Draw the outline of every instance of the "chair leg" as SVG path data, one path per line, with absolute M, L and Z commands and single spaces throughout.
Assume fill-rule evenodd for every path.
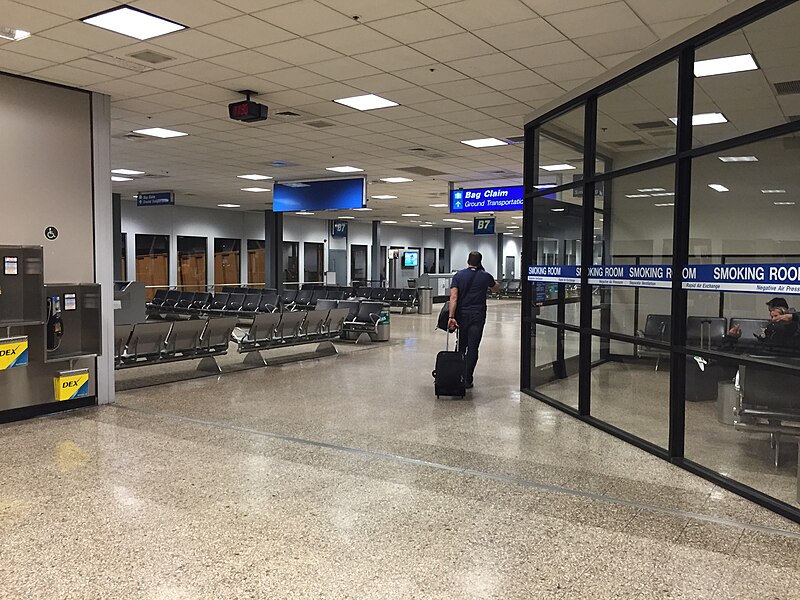
M 774 461 L 774 465 L 776 469 L 779 467 L 780 445 L 780 434 L 775 432 L 774 436 L 775 446 Z

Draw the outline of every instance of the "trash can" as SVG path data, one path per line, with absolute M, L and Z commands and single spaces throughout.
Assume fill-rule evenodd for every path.
M 389 306 L 384 306 L 381 311 L 379 319 L 376 328 L 376 332 L 373 341 L 388 341 L 390 338 L 390 317 L 391 315 Z
M 418 301 L 419 305 L 418 310 L 419 314 L 425 314 L 429 315 L 432 314 L 432 287 L 422 287 L 418 289 Z
M 718 391 L 716 409 L 717 407 L 717 421 L 726 425 L 734 425 L 734 410 L 737 406 L 738 394 L 735 384 L 731 381 L 724 381 L 718 383 Z

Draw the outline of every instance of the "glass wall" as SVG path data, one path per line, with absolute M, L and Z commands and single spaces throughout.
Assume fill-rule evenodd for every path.
M 289 242 L 283 241 L 283 281 L 286 283 L 291 283 L 295 284 L 299 282 L 299 242 Z
M 135 234 L 136 280 L 144 284 L 146 291 L 146 300 L 151 300 L 158 288 L 167 288 L 169 284 L 169 267 L 170 261 L 169 236 L 161 235 Z
M 221 291 L 225 285 L 238 285 L 241 283 L 240 260 L 240 240 L 231 238 L 215 238 L 214 243 L 215 262 L 214 265 L 214 280 L 217 291 Z
M 796 33 L 800 20 L 800 2 L 771 2 L 698 38 L 696 48 L 675 48 L 528 124 L 526 129 L 524 254 L 527 273 L 523 299 L 523 390 L 703 476 L 726 484 L 748 498 L 765 493 L 771 508 L 800 522 L 798 443 L 800 435 L 800 315 L 800 209 L 800 45 Z
M 247 240 L 248 262 L 248 285 L 251 287 L 260 287 L 266 285 L 266 253 L 264 240 Z
M 324 282 L 324 243 L 304 242 L 304 282 L 320 283 Z
M 355 244 L 351 246 L 351 280 L 355 286 L 356 282 L 363 284 L 368 279 L 367 274 L 367 260 L 368 246 Z
M 206 273 L 207 237 L 177 236 L 178 267 L 178 286 L 181 291 L 206 291 L 207 278 Z
M 436 248 L 424 248 L 423 253 L 423 273 L 436 273 Z

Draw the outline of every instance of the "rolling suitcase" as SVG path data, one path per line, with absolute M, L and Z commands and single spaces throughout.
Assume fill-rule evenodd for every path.
M 435 392 L 437 399 L 441 396 L 455 396 L 464 398 L 466 393 L 465 380 L 465 375 L 466 369 L 464 357 L 458 350 L 457 345 L 455 351 L 449 351 L 449 343 L 450 335 L 448 332 L 447 337 L 446 350 L 438 353 L 436 360 L 435 369 L 432 373 L 434 380 Z M 459 334 L 456 332 L 457 340 Z

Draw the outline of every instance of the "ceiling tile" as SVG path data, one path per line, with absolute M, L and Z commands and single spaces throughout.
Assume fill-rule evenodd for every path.
M 127 80 L 136 83 L 140 83 L 160 89 L 170 91 L 195 86 L 199 81 L 177 75 L 165 71 L 153 70 L 143 73 L 138 74 L 127 78 Z
M 575 43 L 592 57 L 599 57 L 641 50 L 659 40 L 646 25 L 634 28 L 611 33 L 603 33 L 575 39 Z
M 476 57 L 450 62 L 448 66 L 471 77 L 477 77 L 495 74 L 500 74 L 520 70 L 522 65 L 502 52 L 489 55 Z
M 0 49 L 0 63 L 3 69 L 20 73 L 25 73 L 56 64 L 54 62 L 45 60 L 8 51 L 4 49 Z M 408 83 L 402 82 L 406 85 Z
M 581 78 L 587 78 L 596 76 L 605 72 L 605 68 L 594 59 L 583 60 L 556 65 L 537 68 L 536 72 L 552 82 L 563 82 Z
M 471 96 L 486 93 L 493 92 L 494 90 L 474 80 L 466 79 L 462 80 L 430 85 L 429 88 L 440 95 L 457 100 L 464 96 Z
M 313 95 L 326 100 L 332 100 L 360 95 L 363 95 L 364 91 L 342 83 L 336 82 L 301 88 L 301 92 Z
M 405 45 L 369 53 L 355 55 L 354 58 L 388 72 L 393 72 L 398 70 L 432 64 L 434 60 L 406 46 Z
M 292 32 L 298 35 L 306 36 L 351 26 L 354 20 L 319 3 L 314 0 L 302 0 L 290 4 L 255 13 L 255 16 L 267 22 Z
M 512 100 L 508 96 L 496 91 L 492 91 L 486 93 L 469 96 L 463 96 L 459 98 L 459 101 L 472 108 L 480 108 L 503 105 Z
M 293 0 L 218 0 L 222 3 L 244 13 L 251 13 L 286 4 L 295 1 Z
M 8 0 L 0 0 L 0 13 L 3 25 L 20 29 L 33 33 L 36 33 L 69 22 L 68 18 L 38 9 L 33 7 Z M 16 43 L 24 43 L 28 40 L 24 40 Z M 41 5 L 37 2 L 35 6 Z
M 244 15 L 235 18 L 203 26 L 200 30 L 233 43 L 250 48 L 288 40 L 296 36 L 291 33 L 251 16 Z
M 302 106 L 319 102 L 319 98 L 289 88 L 288 90 L 267 94 L 267 100 L 274 102 L 279 103 L 286 107 L 295 107 Z
M 660 39 L 664 39 L 687 27 L 696 21 L 700 17 L 691 17 L 689 18 L 654 23 L 648 22 L 650 28 Z
M 364 23 L 380 19 L 417 11 L 426 7 L 415 0 L 396 0 L 386 1 L 364 0 L 319 0 L 324 4 L 350 17 L 358 16 L 360 22 Z
M 148 86 L 128 81 L 121 79 L 103 82 L 92 86 L 92 89 L 108 94 L 114 99 L 129 98 L 133 98 L 161 92 L 162 90 Z
M 436 11 L 468 30 L 472 30 L 530 19 L 537 16 L 530 8 L 518 0 L 493 0 L 489 3 L 485 0 L 463 0 L 462 2 L 441 6 Z
M 636 51 L 634 52 L 630 52 L 602 57 L 596 59 L 608 69 L 610 69 L 630 58 L 640 53 Z
M 55 40 L 96 51 L 102 52 L 130 45 L 132 38 L 76 21 L 44 31 L 40 35 L 49 39 Z
M 330 79 L 317 74 L 300 67 L 290 67 L 290 68 L 273 71 L 261 74 L 260 77 L 289 88 L 297 88 L 323 84 L 331 81 Z
M 568 12 L 599 5 L 607 4 L 610 0 L 521 0 L 538 14 L 542 16 L 546 16 L 559 13 Z
M 206 61 L 197 61 L 167 68 L 164 71 L 206 82 L 212 83 L 241 76 L 241 72 Z
M 532 101 L 549 100 L 557 97 L 563 94 L 564 90 L 558 86 L 551 83 L 546 84 L 506 91 L 507 95 L 520 101 L 527 103 Z
M 629 29 L 642 26 L 643 22 L 631 9 L 626 3 L 622 1 L 549 16 L 546 20 L 568 37 L 572 39 L 580 37 Z
M 117 78 L 123 78 L 134 74 L 140 71 L 119 66 L 95 59 L 96 55 L 91 56 L 72 61 L 69 64 L 74 67 L 84 69 L 109 76 L 106 79 Z
M 18 53 L 36 57 L 41 59 L 48 60 L 59 63 L 78 59 L 90 54 L 90 51 L 57 41 L 47 39 L 37 36 L 33 36 L 26 39 L 8 44 L 4 49 Z
M 408 87 L 408 82 L 393 75 L 386 73 L 382 74 L 345 80 L 348 84 L 370 93 L 374 93 L 379 94 L 389 92 L 394 90 L 403 89 Z
M 111 78 L 104 74 L 100 74 L 67 65 L 55 65 L 37 71 L 31 74 L 35 77 L 76 86 L 86 86 L 102 82 Z
M 521 70 L 507 73 L 476 78 L 482 83 L 502 92 L 503 91 L 545 84 L 549 82 L 531 70 Z
M 406 14 L 373 22 L 369 26 L 399 41 L 408 44 L 459 33 L 463 31 L 459 26 L 431 10 L 427 9 L 418 12 Z
M 117 2 L 113 0 L 81 0 L 79 3 L 74 0 L 16 0 L 17 3 L 29 6 L 74 19 L 82 18 L 108 9 L 117 6 Z
M 441 83 L 466 79 L 465 75 L 446 66 L 438 64 L 395 71 L 395 75 L 415 84 L 424 86 Z
M 334 80 L 343 80 L 349 78 L 364 77 L 379 74 L 379 70 L 360 61 L 349 57 L 343 57 L 335 59 L 307 65 L 304 67 L 309 70 Z
M 311 36 L 309 39 L 322 45 L 347 55 L 374 51 L 392 47 L 398 45 L 397 41 L 381 33 L 363 25 L 356 25 Z
M 441 96 L 422 87 L 413 87 L 405 89 L 393 91 L 391 94 L 391 99 L 403 105 L 413 105 L 414 109 L 420 103 L 424 103 L 442 99 Z
M 314 42 L 301 38 L 297 38 L 292 40 L 270 45 L 257 47 L 257 51 L 264 54 L 286 62 L 296 66 L 306 65 L 305 64 L 327 60 L 340 57 L 341 54 Z
M 495 49 L 471 33 L 461 33 L 453 35 L 421 42 L 411 45 L 417 50 L 441 62 L 446 62 L 493 53 Z
M 276 70 L 292 66 L 288 63 L 252 50 L 245 50 L 211 58 L 207 61 L 215 64 L 220 65 L 245 73 L 259 73 Z
M 650 0 L 627 0 L 628 5 L 643 19 L 649 23 L 672 21 L 680 18 L 705 16 L 727 5 L 727 0 L 671 0 L 667 2 L 654 2 Z
M 554 42 L 565 40 L 565 36 L 542 18 L 536 18 L 483 29 L 476 31 L 475 35 L 481 38 L 499 50 L 505 51 L 542 45 Z
M 225 89 L 221 87 L 209 84 L 204 84 L 187 88 L 181 89 L 181 94 L 211 102 L 231 102 L 240 99 L 240 95 L 233 91 Z
M 141 97 L 142 100 L 152 102 L 172 108 L 179 109 L 187 108 L 200 105 L 204 103 L 204 101 L 199 99 L 172 92 L 161 92 L 159 93 Z
M 158 46 L 186 54 L 198 58 L 207 58 L 244 50 L 241 46 L 232 43 L 200 31 L 190 29 L 159 37 L 156 42 Z
M 166 3 L 162 0 L 137 0 L 128 3 L 132 6 L 174 21 L 190 27 L 197 27 L 214 22 L 232 18 L 241 15 L 239 11 L 214 0 L 170 0 Z
M 240 75 L 239 77 L 223 80 L 216 82 L 218 86 L 226 89 L 235 91 L 248 89 L 255 91 L 258 95 L 262 95 L 273 92 L 284 91 L 285 87 L 257 76 L 247 75 Z
M 459 102 L 449 99 L 442 98 L 437 100 L 427 102 L 413 103 L 412 107 L 423 113 L 435 115 L 443 115 L 450 112 L 456 112 L 465 110 L 467 107 Z
M 571 41 L 563 41 L 534 47 L 509 51 L 509 55 L 524 65 L 530 68 L 534 68 L 589 58 L 587 54 Z

